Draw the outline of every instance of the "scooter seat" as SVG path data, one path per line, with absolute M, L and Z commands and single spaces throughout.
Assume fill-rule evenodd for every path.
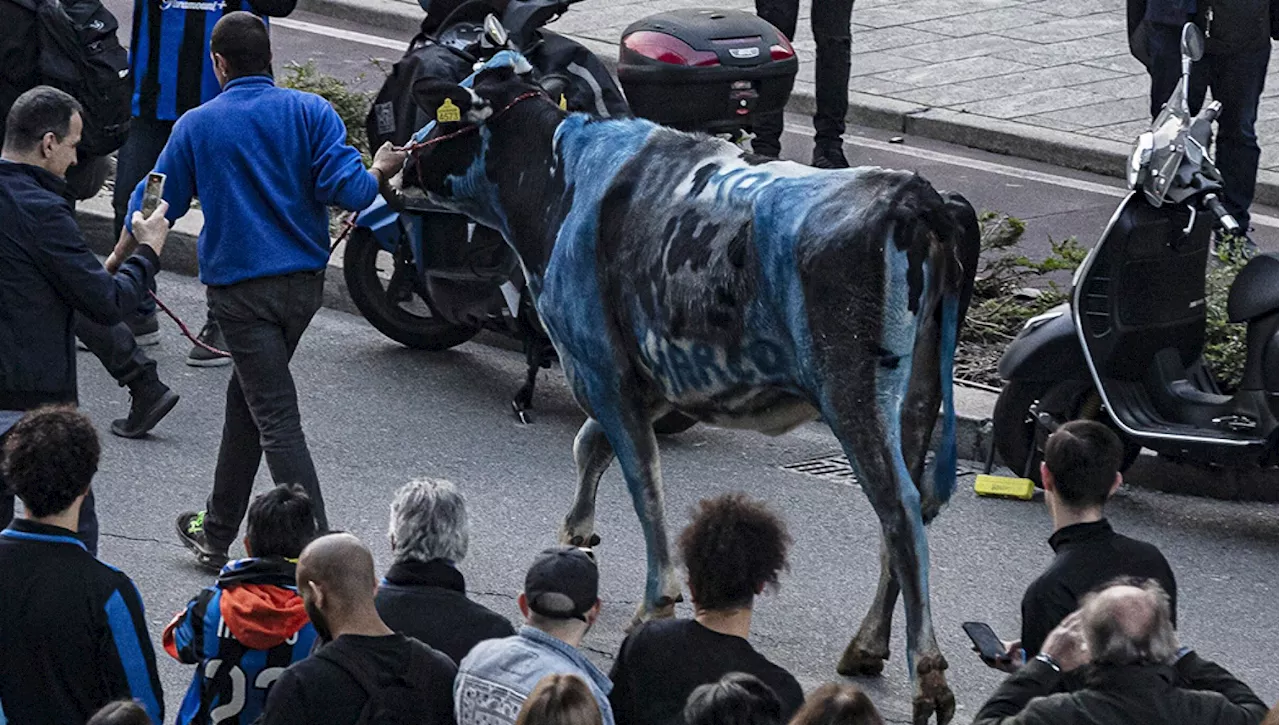
M 1228 295 L 1227 310 L 1229 320 L 1234 323 L 1247 322 L 1269 314 L 1275 314 L 1280 303 L 1280 292 L 1278 292 L 1278 275 L 1280 275 L 1280 262 L 1274 254 L 1259 254 L 1247 263 L 1233 282 Z

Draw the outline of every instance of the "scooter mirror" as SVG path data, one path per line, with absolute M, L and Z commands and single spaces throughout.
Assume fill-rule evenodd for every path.
M 484 26 L 485 36 L 494 47 L 503 48 L 507 46 L 509 36 L 507 30 L 499 19 L 494 14 L 490 14 L 485 17 Z
M 1181 52 L 1184 57 L 1192 62 L 1198 62 L 1203 56 L 1205 45 L 1205 40 L 1203 35 L 1197 26 L 1192 23 L 1186 23 L 1183 28 L 1181 38 Z

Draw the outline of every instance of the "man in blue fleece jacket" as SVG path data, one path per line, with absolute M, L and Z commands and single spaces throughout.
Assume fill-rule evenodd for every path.
M 329 103 L 317 95 L 276 87 L 270 73 L 271 52 L 266 25 L 251 12 L 230 12 L 214 26 L 209 46 L 223 93 L 179 118 L 155 168 L 168 176 L 164 193 L 171 221 L 186 213 L 194 196 L 199 195 L 205 220 L 197 248 L 201 281 L 206 285 L 210 312 L 222 329 L 234 366 L 227 393 L 224 425 L 212 491 L 204 511 L 183 512 L 177 519 L 178 536 L 204 566 L 218 572 L 244 517 L 263 453 L 275 483 L 300 483 L 313 503 L 319 529 L 328 529 L 318 478 L 302 431 L 296 389 L 288 365 L 302 335 L 321 304 L 325 269 L 329 254 L 329 205 L 351 210 L 365 209 L 403 164 L 404 155 L 387 144 L 378 150 L 371 169 L 365 170 L 358 150 L 346 144 L 346 128 Z M 145 180 L 134 191 L 129 210 L 140 207 Z

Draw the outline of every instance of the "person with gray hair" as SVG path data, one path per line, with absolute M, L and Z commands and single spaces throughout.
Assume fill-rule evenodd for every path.
M 458 567 L 468 552 L 469 529 L 464 498 L 451 481 L 423 478 L 411 481 L 400 489 L 392 501 L 389 534 L 394 560 L 378 590 L 376 602 L 379 615 L 395 631 L 416 638 L 459 662 L 481 641 L 512 636 L 515 632 L 510 621 L 467 597 L 464 577 Z
M 977 714 L 973 725 L 1134 725 L 1172 723 L 1187 725 L 1258 725 L 1268 709 L 1252 690 L 1218 665 L 1202 658 L 1189 648 L 1180 648 L 1171 620 L 1169 598 L 1155 579 L 1116 581 L 1085 597 L 1081 606 L 1049 634 L 1039 655 L 1007 679 Z

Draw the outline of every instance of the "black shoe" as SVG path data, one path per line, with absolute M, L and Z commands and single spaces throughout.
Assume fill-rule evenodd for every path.
M 180 396 L 158 380 L 141 383 L 131 389 L 132 402 L 128 418 L 114 420 L 110 427 L 112 433 L 123 438 L 139 438 L 146 434 L 175 407 Z
M 159 323 L 155 315 L 151 314 L 145 317 L 131 318 L 127 322 L 135 337 L 136 344 L 140 346 L 150 346 L 157 345 L 160 341 Z
M 232 364 L 232 359 L 228 356 L 222 356 L 214 353 L 199 345 L 194 345 L 186 357 L 186 364 L 195 367 L 218 367 Z M 226 342 L 217 323 L 211 320 L 205 324 L 197 338 L 203 343 L 218 350 L 226 351 Z
M 177 533 L 182 543 L 195 555 L 200 566 L 217 574 L 228 561 L 228 554 L 226 548 L 220 549 L 210 543 L 207 539 L 204 527 L 206 511 L 197 511 L 181 513 L 176 522 Z
M 823 169 L 845 169 L 849 168 L 849 164 L 844 155 L 842 147 L 836 146 L 819 146 L 814 149 L 811 165 L 816 168 Z

